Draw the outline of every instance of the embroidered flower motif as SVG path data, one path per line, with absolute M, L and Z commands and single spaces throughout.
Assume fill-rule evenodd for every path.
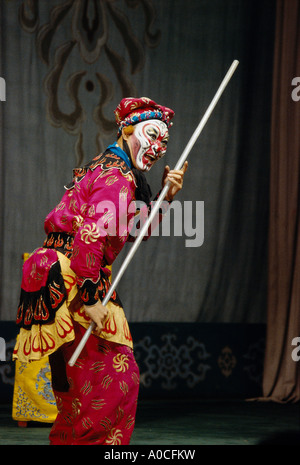
M 92 242 L 96 242 L 98 238 L 99 238 L 101 234 L 96 224 L 97 223 L 92 223 L 92 225 L 89 224 L 82 228 L 80 232 L 81 236 L 81 240 L 85 242 L 87 244 L 91 244 Z
M 122 372 L 124 373 L 128 368 L 129 367 L 128 358 L 129 357 L 124 354 L 117 354 L 113 359 L 113 365 L 114 369 L 118 372 Z
M 122 437 L 123 437 L 122 433 L 120 429 L 113 428 L 108 435 L 106 440 L 106 444 L 117 445 L 121 445 Z
M 84 218 L 80 215 L 76 215 L 78 216 L 74 216 L 72 223 L 73 231 L 76 232 L 77 232 L 79 228 L 83 225 L 84 221 Z

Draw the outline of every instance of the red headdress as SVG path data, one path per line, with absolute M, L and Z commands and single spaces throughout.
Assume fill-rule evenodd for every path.
M 122 99 L 114 112 L 117 124 L 119 128 L 118 133 L 119 136 L 123 128 L 129 125 L 133 125 L 146 120 L 153 119 L 158 119 L 162 121 L 169 127 L 174 123 L 170 122 L 174 115 L 174 111 L 164 106 L 158 104 L 152 100 L 146 97 L 136 98 L 130 97 Z

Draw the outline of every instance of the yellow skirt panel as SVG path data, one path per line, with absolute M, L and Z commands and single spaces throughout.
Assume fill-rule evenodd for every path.
M 49 324 L 33 324 L 30 330 L 21 328 L 13 353 L 13 360 L 18 360 L 27 363 L 31 361 L 40 360 L 44 357 L 49 355 L 57 350 L 60 346 L 73 340 L 75 336 L 73 326 L 73 319 L 87 329 L 91 322 L 85 313 L 79 295 L 76 283 L 76 276 L 70 267 L 70 260 L 58 251 L 57 255 L 60 262 L 61 270 L 68 296 L 66 300 L 56 313 L 54 321 Z M 110 301 L 106 306 L 108 310 L 108 315 L 105 321 L 103 330 L 99 337 L 113 342 L 133 347 L 132 339 L 127 320 L 123 308 Z

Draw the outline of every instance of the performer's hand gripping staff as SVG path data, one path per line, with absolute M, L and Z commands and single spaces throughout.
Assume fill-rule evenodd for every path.
M 102 302 L 101 309 L 98 320 L 100 321 L 98 326 L 102 327 L 100 323 L 106 313 L 104 308 L 107 304 L 115 289 L 144 237 L 147 233 L 151 224 L 157 213 L 170 187 L 170 181 L 167 181 L 152 209 L 151 212 L 140 231 L 140 232 L 121 266 L 116 276 Z M 177 163 L 174 170 L 180 170 L 183 166 L 191 150 L 203 129 L 210 116 L 222 94 L 239 64 L 239 60 L 234 60 L 219 87 L 214 97 L 184 150 Z M 79 356 L 92 332 L 96 328 L 96 323 L 93 321 L 85 333 L 68 363 L 70 366 L 74 366 Z M 97 311 L 96 304 L 95 307 L 92 311 Z

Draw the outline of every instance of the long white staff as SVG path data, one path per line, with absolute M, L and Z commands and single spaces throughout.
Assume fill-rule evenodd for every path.
M 148 230 L 150 225 L 155 217 L 167 193 L 170 186 L 169 180 L 165 185 L 153 207 L 149 216 L 141 229 L 139 234 L 121 266 L 115 278 L 102 302 L 103 306 L 107 305 L 110 298 L 125 271 Z M 200 122 L 179 159 L 174 169 L 177 170 L 181 169 L 191 150 L 196 141 L 203 129 L 206 123 L 237 67 L 239 63 L 239 60 L 234 60 L 218 89 L 214 97 Z M 79 343 L 68 363 L 70 366 L 74 366 L 82 350 L 95 326 L 95 322 L 92 322 Z

